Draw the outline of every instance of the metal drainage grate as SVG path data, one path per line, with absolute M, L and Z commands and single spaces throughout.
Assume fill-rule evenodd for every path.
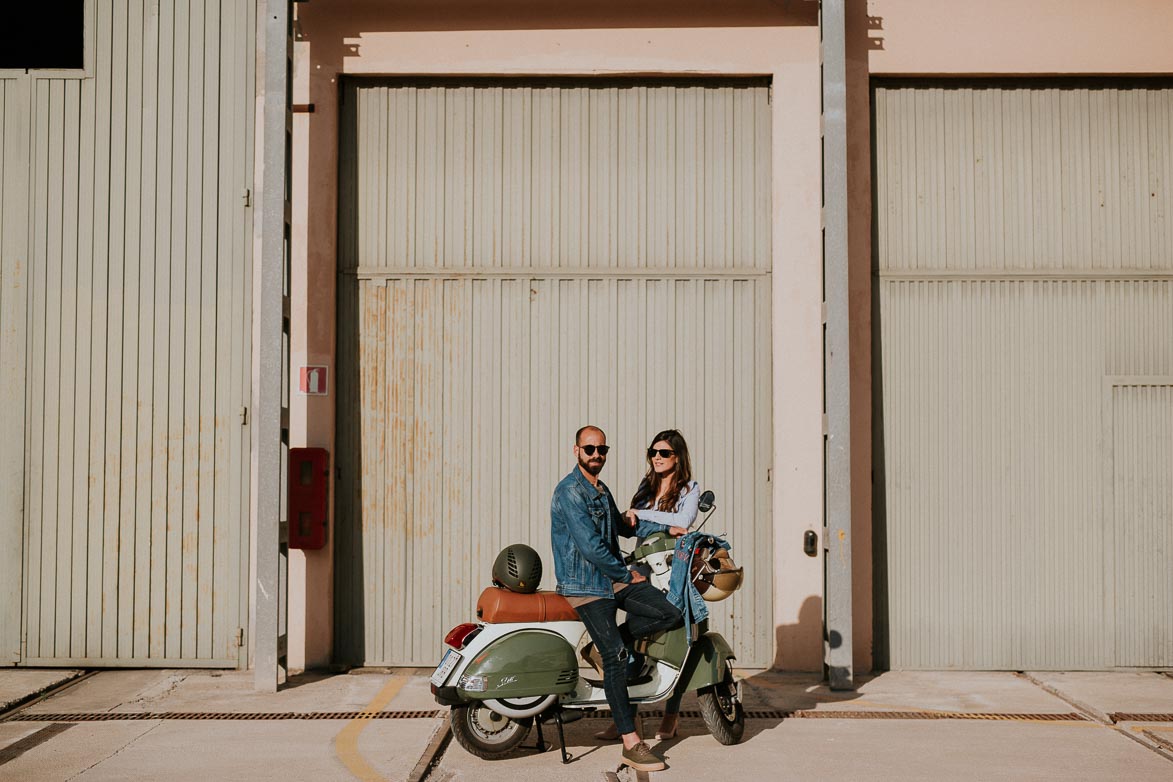
M 1044 714 L 1028 713 L 987 713 L 904 711 L 854 711 L 832 710 L 747 710 L 745 714 L 747 719 L 837 719 L 860 720 L 944 720 L 948 719 L 1002 721 L 1087 721 L 1086 717 L 1077 713 Z M 681 718 L 699 718 L 703 715 L 698 711 L 685 710 L 681 712 Z M 663 717 L 663 712 L 658 710 L 640 711 L 640 716 L 651 717 Z M 610 718 L 610 711 L 598 710 L 588 716 L 595 718 Z
M 361 719 L 431 719 L 446 716 L 448 710 L 417 710 L 407 711 L 269 712 L 144 712 L 134 713 L 116 712 L 94 713 L 26 713 L 11 717 L 12 721 L 35 722 L 77 722 L 162 720 L 217 721 L 347 720 Z M 1087 721 L 1081 714 L 989 713 L 901 711 L 773 710 L 745 710 L 746 719 L 766 719 L 928 720 L 1049 721 Z M 1173 721 L 1173 714 L 1113 714 L 1113 719 L 1119 721 Z M 583 716 L 594 719 L 611 719 L 609 710 L 595 710 Z M 687 719 L 702 718 L 701 711 L 683 710 L 680 717 Z M 643 717 L 663 717 L 663 710 L 641 711 Z
M 418 710 L 414 711 L 383 711 L 377 712 L 355 711 L 325 712 L 278 712 L 256 713 L 220 712 L 160 712 L 122 713 L 118 712 L 96 713 L 25 713 L 13 717 L 11 721 L 36 722 L 87 722 L 110 721 L 175 720 L 208 721 L 267 721 L 290 720 L 349 720 L 361 718 L 370 719 L 422 719 L 435 718 L 447 714 L 442 710 Z
M 1117 712 L 1109 715 L 1109 717 L 1114 723 L 1123 721 L 1138 722 L 1173 722 L 1173 713 L 1123 713 Z
M 1030 721 L 1086 721 L 1085 717 L 1077 713 L 1046 714 L 1032 713 L 978 713 L 956 712 L 890 711 L 798 711 L 791 715 L 798 718 L 853 719 L 924 720 L 949 720 Z

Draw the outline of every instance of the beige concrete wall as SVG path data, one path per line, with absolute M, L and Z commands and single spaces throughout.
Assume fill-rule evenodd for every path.
M 1161 0 L 1018 0 L 868 0 L 871 45 L 870 68 L 873 74 L 903 75 L 1076 74 L 1167 74 L 1173 72 L 1173 3 Z
M 718 4 L 697 0 L 552 4 L 538 0 L 445 3 L 440 9 L 425 0 L 342 0 L 296 6 L 300 18 L 295 102 L 315 104 L 315 113 L 298 115 L 295 122 L 293 364 L 322 363 L 334 367 L 338 80 L 342 74 L 419 75 L 551 75 L 762 74 L 774 77 L 775 459 L 775 630 L 778 641 L 777 665 L 791 669 L 818 668 L 821 662 L 821 561 L 801 555 L 801 533 L 822 524 L 821 347 L 819 208 L 819 83 L 816 3 L 797 0 L 732 0 Z M 848 0 L 849 183 L 852 321 L 854 646 L 857 670 L 870 667 L 872 637 L 870 275 L 871 251 L 871 165 L 868 81 L 871 75 L 1146 74 L 1173 72 L 1173 4 L 1164 0 L 989 0 Z M 330 658 L 332 552 L 294 554 L 291 563 L 290 662 L 296 668 L 324 663 Z M 292 443 L 334 448 L 334 398 L 293 398 Z
M 719 5 L 701 2 L 599 3 L 578 12 L 534 1 L 446 4 L 438 15 L 430 3 L 342 1 L 299 6 L 295 102 L 314 103 L 314 113 L 297 116 L 294 145 L 294 271 L 292 364 L 334 363 L 338 81 L 342 74 L 419 75 L 770 75 L 774 83 L 774 263 L 775 441 L 774 476 L 776 664 L 789 669 L 817 669 L 821 664 L 821 561 L 801 554 L 802 533 L 822 526 L 822 398 L 819 83 L 818 33 L 811 3 L 737 0 Z M 321 552 L 301 558 L 295 553 L 290 578 L 290 664 L 294 669 L 323 663 L 330 657 L 330 553 Z M 334 396 L 322 398 L 293 398 L 291 442 L 333 448 Z

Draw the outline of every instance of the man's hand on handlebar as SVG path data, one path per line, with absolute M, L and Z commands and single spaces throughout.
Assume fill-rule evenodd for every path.
M 633 570 L 631 573 L 632 577 L 630 583 L 633 584 L 645 582 L 648 580 L 641 572 Z

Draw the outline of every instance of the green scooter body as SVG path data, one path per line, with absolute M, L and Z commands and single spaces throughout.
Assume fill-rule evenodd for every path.
M 720 633 L 713 631 L 704 633 L 693 643 L 687 660 L 681 674 L 682 687 L 678 685 L 682 691 L 695 691 L 724 681 L 728 668 L 727 661 L 735 659 L 732 649 Z
M 457 685 L 458 695 L 465 700 L 514 699 L 551 694 L 563 695 L 574 691 L 578 678 L 578 665 L 573 648 L 558 633 L 528 628 L 497 639 L 467 665 Z M 649 643 L 646 652 L 650 658 L 664 661 L 682 671 L 677 687 L 685 691 L 694 691 L 720 682 L 726 677 L 727 661 L 734 658 L 731 647 L 719 633 L 707 631 L 707 621 L 698 627 L 699 636 L 690 647 L 683 627 L 663 633 Z
M 660 634 L 649 643 L 646 652 L 649 657 L 664 661 L 677 668 L 683 668 L 681 682 L 684 691 L 691 691 L 720 682 L 725 677 L 726 661 L 734 658 L 731 648 L 720 633 L 708 631 L 708 620 L 697 626 L 698 638 L 690 647 L 683 627 Z
M 562 636 L 552 632 L 535 629 L 526 629 L 504 636 L 491 644 L 467 665 L 457 685 L 458 695 L 469 700 L 492 699 L 511 699 L 550 694 L 564 694 L 573 690 L 578 678 L 578 667 L 573 648 Z M 466 689 L 471 680 L 483 685 L 483 689 Z

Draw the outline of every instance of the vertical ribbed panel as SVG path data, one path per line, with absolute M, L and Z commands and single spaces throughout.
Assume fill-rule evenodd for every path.
M 342 190 L 339 268 L 473 268 L 605 268 L 627 266 L 662 268 L 770 268 L 770 88 L 761 80 L 652 84 L 564 81 L 541 85 L 511 82 L 456 86 L 445 83 L 411 84 L 363 80 L 345 86 L 344 136 L 352 139 L 362 164 L 350 170 L 353 182 Z
M 893 668 L 1061 669 L 1167 664 L 1172 585 L 1167 571 L 1172 520 L 1168 511 L 1168 429 L 1170 396 L 1149 388 L 1144 403 L 1123 400 L 1111 377 L 1173 375 L 1173 239 L 1167 221 L 1173 178 L 1172 92 L 1167 88 L 985 87 L 878 87 L 875 92 L 877 254 L 879 271 L 876 473 L 883 478 L 877 519 L 880 633 Z
M 1114 518 L 1115 566 L 1115 634 L 1117 666 L 1173 666 L 1173 481 L 1173 376 L 1157 379 L 1120 379 L 1111 388 L 1112 440 L 1112 509 Z
M 603 477 L 624 508 L 644 471 L 648 437 L 664 427 L 679 426 L 689 439 L 699 480 L 720 498 L 713 531 L 728 533 L 751 581 L 714 612 L 714 626 L 726 634 L 744 665 L 769 665 L 772 654 L 771 516 L 767 472 L 771 460 L 770 333 L 770 127 L 767 85 L 760 80 L 654 83 L 600 81 L 420 83 L 365 80 L 345 85 L 341 151 L 340 243 L 339 378 L 336 611 L 337 657 L 367 664 L 434 665 L 446 629 L 469 618 L 501 546 L 524 541 L 543 553 L 546 589 L 555 585 L 549 537 L 549 499 L 556 484 L 573 466 L 573 433 L 586 422 L 603 426 L 615 448 Z
M 880 87 L 875 90 L 876 147 L 877 245 L 881 270 L 1164 270 L 1173 268 L 1173 87 L 995 87 Z
M 492 562 L 503 545 L 523 541 L 540 551 L 545 565 L 544 589 L 555 586 L 549 531 L 549 501 L 555 485 L 574 466 L 573 433 L 587 421 L 603 427 L 614 447 L 602 477 L 624 509 L 646 467 L 644 453 L 652 433 L 678 425 L 689 440 L 697 479 L 717 493 L 719 507 L 710 530 L 728 534 L 738 561 L 745 564 L 749 581 L 733 598 L 714 607 L 712 625 L 730 641 L 743 665 L 769 665 L 773 649 L 770 498 L 766 474 L 771 452 L 770 347 L 770 277 L 739 279 L 570 279 L 555 276 L 535 278 L 343 280 L 340 301 L 340 356 L 357 356 L 358 362 L 340 363 L 339 443 L 337 627 L 338 653 L 343 660 L 371 664 L 431 665 L 438 659 L 445 631 L 472 617 L 477 595 L 489 584 Z
M 245 609 L 242 590 L 247 542 L 247 430 L 240 425 L 249 385 L 249 228 L 242 195 L 251 178 L 253 5 L 235 0 L 172 2 L 97 2 L 93 79 L 32 79 L 29 285 L 24 570 L 23 661 L 32 664 L 154 665 L 196 660 L 237 665 L 236 633 Z
M 0 368 L 0 443 L 5 444 L 0 450 L 0 666 L 16 663 L 20 658 L 24 464 L 25 355 L 28 223 L 27 216 L 29 150 L 28 79 L 0 79 Z

